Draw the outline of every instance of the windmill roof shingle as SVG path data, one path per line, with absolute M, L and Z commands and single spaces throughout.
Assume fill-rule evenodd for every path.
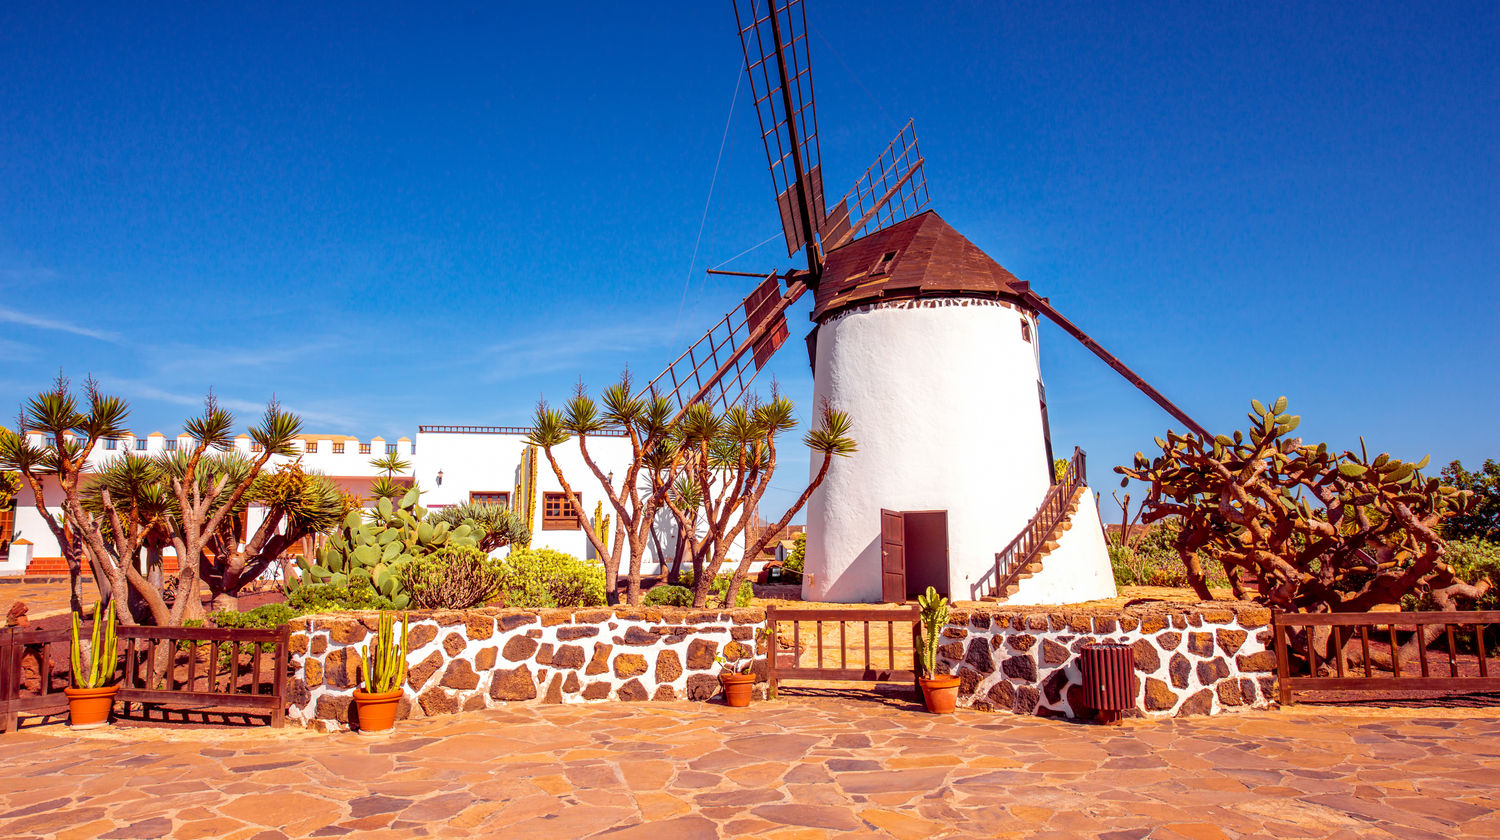
M 1030 286 L 1015 277 L 930 209 L 828 253 L 816 296 L 812 318 L 817 322 L 852 306 L 879 301 L 930 297 L 963 296 L 1016 298 Z

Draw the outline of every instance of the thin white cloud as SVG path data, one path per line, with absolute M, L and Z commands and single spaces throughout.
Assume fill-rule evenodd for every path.
M 110 378 L 102 381 L 101 386 L 128 398 L 152 400 L 197 408 L 202 406 L 206 395 L 190 395 L 168 391 L 148 383 L 135 380 Z M 315 410 L 304 410 L 283 402 L 282 407 L 300 417 L 307 424 L 318 427 L 318 431 L 324 430 L 348 432 L 356 428 L 357 424 L 348 416 Z M 240 421 L 250 425 L 257 422 L 266 407 L 265 403 L 217 395 L 218 405 L 239 415 Z
M 622 370 L 634 354 L 664 346 L 670 339 L 660 324 L 631 324 L 567 329 L 528 334 L 525 338 L 506 341 L 490 346 L 478 356 L 497 365 L 485 374 L 485 381 L 498 382 L 537 374 L 577 368 L 609 360 L 601 357 L 611 357 Z
M 61 332 L 82 336 L 112 343 L 121 343 L 121 337 L 113 332 L 95 329 L 55 319 L 47 318 L 0 307 L 0 323 L 12 323 L 39 329 Z

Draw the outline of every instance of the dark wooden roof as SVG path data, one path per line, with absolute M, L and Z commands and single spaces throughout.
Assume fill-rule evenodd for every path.
M 818 322 L 842 310 L 865 303 L 923 297 L 986 297 L 1015 299 L 1029 287 L 941 219 L 935 212 L 929 210 L 834 250 L 827 255 L 824 272 L 818 288 L 812 318 Z

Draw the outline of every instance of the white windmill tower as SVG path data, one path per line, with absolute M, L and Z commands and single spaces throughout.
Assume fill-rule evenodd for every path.
M 765 278 L 748 297 L 650 384 L 674 397 L 681 407 L 702 400 L 726 407 L 741 398 L 761 367 L 789 336 L 785 310 L 811 288 L 815 327 L 807 338 L 816 398 L 849 413 L 860 451 L 836 462 L 808 504 L 804 598 L 845 602 L 902 601 L 931 585 L 954 600 L 1002 600 L 1031 604 L 1077 602 L 1116 594 L 1101 526 L 1087 486 L 1082 452 L 1075 450 L 1064 473 L 1055 474 L 1040 367 L 1038 318 L 1046 315 L 1189 428 L 1202 434 L 1202 427 L 1056 311 L 1049 303 L 928 209 L 929 197 L 916 137 L 910 122 L 836 206 L 826 209 L 802 0 L 734 0 L 736 18 L 789 254 L 806 253 L 808 269 L 748 276 Z

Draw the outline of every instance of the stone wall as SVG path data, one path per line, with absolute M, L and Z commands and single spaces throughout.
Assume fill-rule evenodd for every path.
M 1275 659 L 1269 627 L 1270 611 L 1255 604 L 1235 604 L 1176 607 L 1157 604 L 1117 610 L 1014 608 L 995 607 L 953 611 L 938 653 L 942 669 L 961 676 L 960 706 L 1046 716 L 1091 717 L 1095 713 L 1084 700 L 1079 655 L 1084 645 L 1096 642 L 1119 642 L 1134 646 L 1137 709 L 1131 715 L 1161 716 L 1211 714 L 1234 708 L 1267 706 L 1274 698 Z
M 559 703 L 600 701 L 707 700 L 719 693 L 717 654 L 731 659 L 757 655 L 755 629 L 764 625 L 764 611 L 747 609 L 715 610 L 636 608 L 528 610 L 486 608 L 473 611 L 410 612 L 407 661 L 409 665 L 400 714 L 404 718 L 482 709 L 516 701 Z M 291 655 L 294 673 L 289 714 L 294 721 L 334 728 L 347 727 L 364 647 L 378 621 L 374 612 L 304 617 L 292 623 Z

